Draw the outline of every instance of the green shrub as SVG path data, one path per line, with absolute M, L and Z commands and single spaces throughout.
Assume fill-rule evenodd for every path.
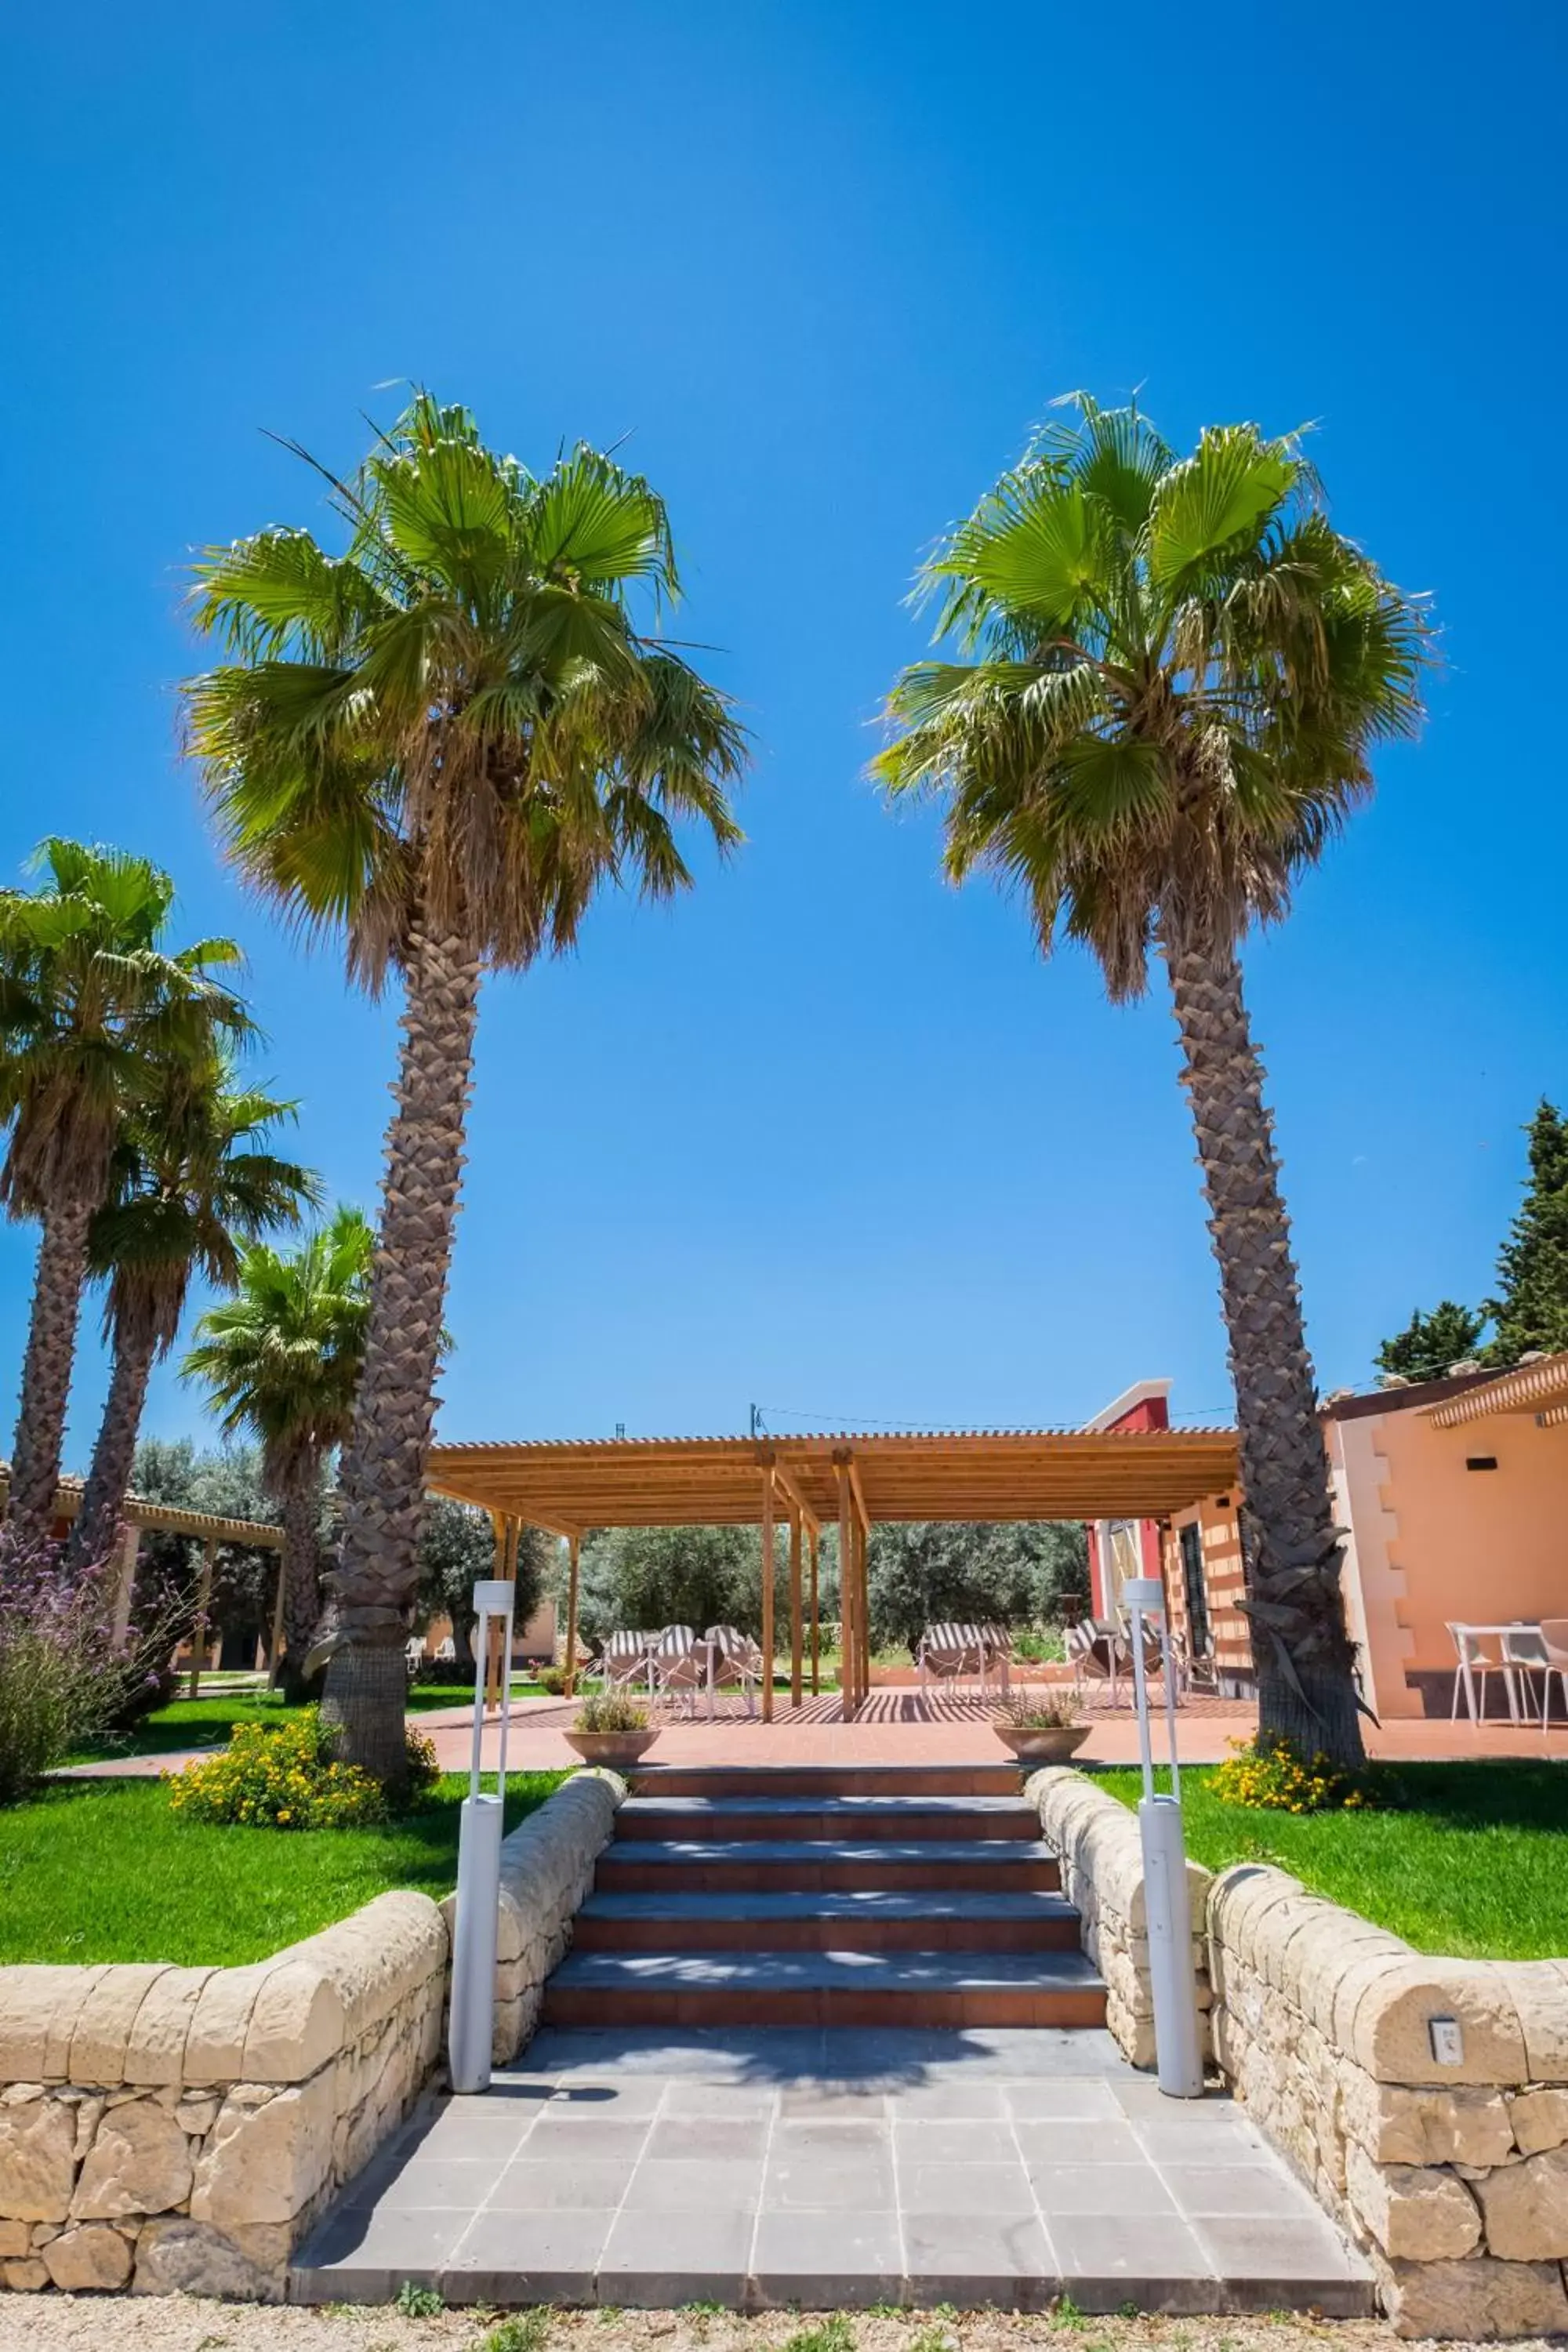
M 385 1790 L 372 1775 L 335 1759 L 336 1732 L 322 1723 L 319 1709 L 312 1706 L 279 1728 L 260 1724 L 237 1724 L 225 1750 L 167 1778 L 172 1809 L 188 1818 L 210 1822 L 300 1830 L 354 1827 L 385 1822 L 388 1811 Z M 435 1749 L 428 1738 L 412 1730 L 406 1736 L 407 1769 L 405 1786 L 410 1794 L 432 1785 L 438 1775 Z
M 535 1678 L 541 1689 L 548 1696 L 558 1696 L 564 1695 L 566 1686 L 566 1677 L 564 1669 L 552 1665 L 542 1665 L 536 1672 Z

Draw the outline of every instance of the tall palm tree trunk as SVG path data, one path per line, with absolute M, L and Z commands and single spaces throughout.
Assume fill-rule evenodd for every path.
M 110 1381 L 81 1507 L 68 1540 L 68 1559 L 75 1565 L 107 1559 L 124 1509 L 155 1349 L 155 1339 L 150 1321 L 121 1318 L 116 1325 Z
M 417 1548 L 424 1509 L 424 1481 L 434 1417 L 434 1386 L 462 1162 L 480 971 L 479 961 L 460 940 L 417 931 L 411 937 L 395 1111 L 390 1126 L 364 1361 L 342 1472 L 345 1528 L 335 1583 L 341 1641 L 328 1665 L 322 1715 L 341 1726 L 343 1758 L 390 1781 L 404 1771 L 404 1717 L 406 1680 L 403 1649 L 418 1579 Z
M 1285 1737 L 1309 1753 L 1321 1749 L 1346 1767 L 1361 1763 L 1363 1751 L 1341 1583 L 1342 1559 L 1277 1158 L 1235 950 L 1166 923 L 1163 940 L 1183 1050 L 1183 1083 L 1189 1096 L 1221 1285 L 1238 1422 L 1243 1501 L 1241 1518 L 1248 1617 L 1258 1683 L 1260 1735 Z
M 319 1532 L 320 1461 L 314 1452 L 307 1452 L 302 1459 L 291 1464 L 280 1495 L 284 1540 L 281 1570 L 283 1580 L 283 1685 L 289 1698 L 298 1698 L 306 1687 L 305 1664 L 321 1613 Z
M 8 1532 L 18 1548 L 46 1543 L 51 1534 L 80 1303 L 86 1275 L 88 1236 L 95 1203 L 90 1192 L 53 1199 L 43 1218 L 11 1473 Z

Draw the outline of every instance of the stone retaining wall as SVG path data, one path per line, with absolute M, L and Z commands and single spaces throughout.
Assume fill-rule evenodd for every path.
M 337 1925 L 254 1966 L 212 1969 L 153 1964 L 0 1968 L 0 2285 L 26 2292 L 48 2286 L 280 2298 L 293 2246 L 405 2116 L 439 2063 L 448 1971 L 448 1929 L 440 1907 L 420 1893 L 387 1893 Z M 612 1774 L 578 1774 L 505 1841 L 498 1957 L 496 2057 L 509 2059 L 533 2028 L 544 1979 L 560 1957 L 626 1789 Z M 279 1869 L 288 1869 L 287 1838 L 279 1837 Z
M 1150 1977 L 1141 1832 L 1135 1813 L 1072 1767 L 1047 1767 L 1029 1776 L 1025 1799 L 1038 1811 L 1043 1836 L 1058 1854 L 1063 1892 L 1079 1911 L 1081 1946 L 1107 1983 L 1107 2026 L 1131 2063 L 1146 2070 L 1155 2063 L 1152 2000 Z M 1200 2042 L 1205 2060 L 1210 2056 L 1207 2017 L 1210 1997 L 1205 1920 L 1211 1874 L 1189 1860 L 1187 1873 L 1192 1921 L 1194 1993 L 1200 2011 Z
M 1568 2331 L 1568 1961 L 1489 1962 L 1421 1957 L 1396 1937 L 1316 1895 L 1279 1869 L 1238 1864 L 1215 1880 L 1209 1905 L 1215 2055 L 1237 2095 L 1373 2258 L 1385 2304 L 1402 2335 L 1471 2337 Z M 1460 2036 L 1457 2063 L 1434 2056 L 1433 2021 L 1452 2022 Z

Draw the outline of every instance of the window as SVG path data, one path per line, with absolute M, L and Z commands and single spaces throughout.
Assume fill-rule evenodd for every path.
M 1180 1545 L 1184 1574 L 1184 1593 L 1192 1654 L 1194 1659 L 1210 1655 L 1212 1644 L 1205 1572 L 1201 1526 L 1195 1522 L 1184 1524 L 1180 1530 Z

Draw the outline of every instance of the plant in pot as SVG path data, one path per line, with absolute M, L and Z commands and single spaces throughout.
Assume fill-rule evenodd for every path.
M 621 1769 L 635 1765 L 656 1738 L 646 1706 L 626 1691 L 605 1689 L 587 1696 L 579 1707 L 572 1727 L 565 1732 L 566 1740 L 586 1762 Z
M 1068 1761 L 1088 1738 L 1089 1727 L 1075 1719 L 1073 1700 L 1025 1690 L 1007 1698 L 992 1726 L 998 1737 L 1024 1766 L 1037 1766 Z

